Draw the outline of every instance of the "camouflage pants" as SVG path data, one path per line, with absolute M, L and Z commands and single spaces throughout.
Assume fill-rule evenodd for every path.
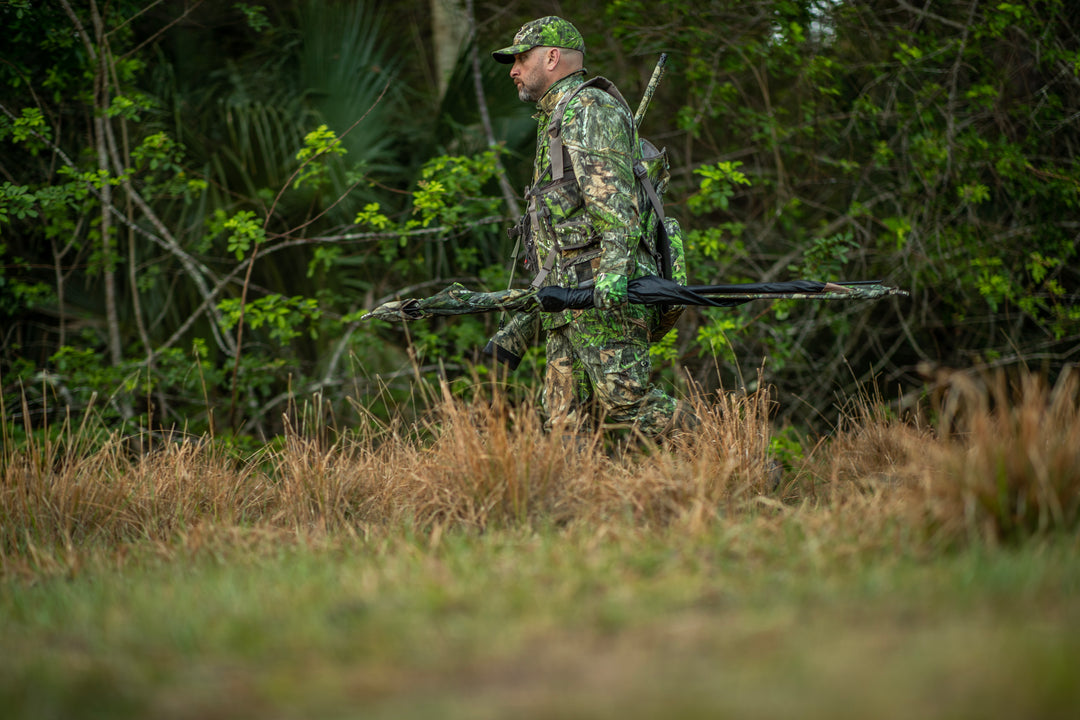
M 591 429 L 606 415 L 608 420 L 617 423 L 635 424 L 645 435 L 656 436 L 671 428 L 679 403 L 650 382 L 651 364 L 649 354 L 647 318 L 631 318 L 618 311 L 601 313 L 594 310 L 582 311 L 570 324 L 548 331 L 546 347 L 547 368 L 542 401 L 546 414 L 545 426 L 548 430 L 563 423 L 572 424 L 581 423 L 582 428 Z

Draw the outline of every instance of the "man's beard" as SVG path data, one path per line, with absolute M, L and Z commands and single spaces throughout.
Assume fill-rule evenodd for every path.
M 540 98 L 540 94 L 536 86 L 523 81 L 521 85 L 518 88 L 518 95 L 520 100 L 524 102 L 538 102 Z

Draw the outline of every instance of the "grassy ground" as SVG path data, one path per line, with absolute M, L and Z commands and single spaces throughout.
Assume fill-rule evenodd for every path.
M 119 567 L 104 558 L 34 583 L 5 582 L 1 613 L 0 701 L 6 718 L 114 717 L 616 717 L 1073 717 L 1080 706 L 1080 570 L 1075 539 L 1053 538 L 1010 550 L 968 550 L 933 559 L 883 552 L 859 553 L 770 521 L 726 526 L 695 535 L 586 528 L 444 536 L 435 549 L 419 537 L 306 545 L 258 534 L 190 535 L 181 549 L 138 551 Z
M 366 437 L 331 438 L 321 429 L 299 428 L 283 445 L 259 457 L 238 459 L 210 444 L 174 443 L 144 455 L 73 432 L 56 441 L 5 451 L 0 503 L 0 715 L 6 718 L 351 718 L 653 717 L 960 718 L 1075 717 L 1080 709 L 1080 533 L 1080 445 L 1076 387 L 1067 383 L 1055 389 L 1032 384 L 1008 399 L 992 388 L 957 388 L 932 425 L 888 419 L 871 402 L 851 411 L 851 424 L 791 462 L 781 486 L 771 490 L 763 461 L 769 431 L 762 397 L 736 399 L 707 421 L 699 437 L 660 450 L 611 452 L 594 443 L 572 453 L 536 429 L 532 416 L 487 402 L 447 401 L 427 427 L 412 431 L 385 427 Z

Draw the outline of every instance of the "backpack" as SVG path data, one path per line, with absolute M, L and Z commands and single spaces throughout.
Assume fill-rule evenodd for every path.
M 634 174 L 650 205 L 640 214 L 641 241 L 656 261 L 661 277 L 686 286 L 687 278 L 682 230 L 676 218 L 666 218 L 662 200 L 670 178 L 670 167 L 665 148 L 659 150 L 648 140 L 638 138 L 638 155 L 634 163 Z M 586 81 L 564 96 L 554 110 L 546 131 L 550 138 L 551 182 L 562 180 L 569 165 L 568 151 L 564 148 L 561 138 L 563 115 L 571 100 L 581 91 L 588 87 L 595 87 L 608 93 L 633 116 L 631 109 L 614 84 L 605 78 L 597 76 Z M 672 329 L 685 309 L 683 305 L 661 305 L 657 321 L 650 328 L 650 342 L 658 342 Z M 537 278 L 547 274 L 556 253 L 552 252 Z

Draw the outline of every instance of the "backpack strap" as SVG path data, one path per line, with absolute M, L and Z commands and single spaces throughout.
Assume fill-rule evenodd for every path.
M 561 136 L 561 130 L 565 111 L 572 100 L 582 91 L 587 88 L 594 87 L 604 91 L 610 95 L 621 105 L 629 111 L 630 107 L 615 85 L 607 79 L 601 76 L 596 76 L 582 83 L 564 95 L 556 106 L 553 111 L 546 131 L 550 139 L 549 144 L 549 155 L 552 181 L 558 181 L 564 178 L 568 155 L 565 151 Z
M 528 222 L 534 238 L 540 233 L 541 222 L 545 222 L 550 225 L 550 215 L 547 207 L 538 202 L 537 197 L 534 192 L 535 188 L 531 188 L 526 191 L 527 210 Z M 535 288 L 540 288 L 544 280 L 554 266 L 556 257 L 559 253 L 559 246 L 556 233 L 551 233 L 554 246 L 530 284 Z
M 665 224 L 665 211 L 652 183 L 649 178 L 647 170 L 642 162 L 638 161 L 634 165 L 634 173 L 645 190 L 651 206 L 657 218 L 657 228 L 656 235 L 657 241 L 655 251 L 662 278 L 671 280 L 672 275 L 672 264 L 670 250 L 670 242 Z
M 529 285 L 535 289 L 538 289 L 542 287 L 544 281 L 549 273 L 553 269 L 556 257 L 559 254 L 557 246 L 548 255 L 543 265 L 535 277 Z
M 549 137 L 549 161 L 552 181 L 556 182 L 562 180 L 565 174 L 566 161 L 568 157 L 562 141 L 561 132 L 564 113 L 567 107 L 580 91 L 593 84 L 596 78 L 583 83 L 564 95 L 554 109 L 548 124 L 546 131 Z

